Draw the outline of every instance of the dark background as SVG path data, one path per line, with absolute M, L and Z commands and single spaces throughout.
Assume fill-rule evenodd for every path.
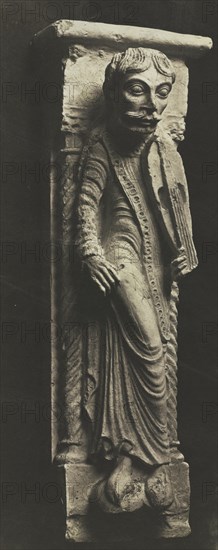
M 192 495 L 191 500 L 191 518 L 192 534 L 188 539 L 162 542 L 136 540 L 135 548 L 185 550 L 215 549 L 217 512 L 215 501 L 216 467 L 216 435 L 217 401 L 215 373 L 216 363 L 216 272 L 217 260 L 216 227 L 217 202 L 216 191 L 216 157 L 217 147 L 216 134 L 217 72 L 216 67 L 217 3 L 198 0 L 163 0 L 103 1 L 52 2 L 40 1 L 2 2 L 2 114 L 3 124 L 2 157 L 1 241 L 2 245 L 2 336 L 1 341 L 2 373 L 2 525 L 2 550 L 61 550 L 69 546 L 64 541 L 64 514 L 61 502 L 46 484 L 56 482 L 55 472 L 50 464 L 50 429 L 49 414 L 50 392 L 50 343 L 42 329 L 50 324 L 49 255 L 26 255 L 27 248 L 42 247 L 49 241 L 49 188 L 46 170 L 48 155 L 40 115 L 42 102 L 36 103 L 33 96 L 23 97 L 22 86 L 32 86 L 37 78 L 31 60 L 29 42 L 34 34 L 57 19 L 80 19 L 158 28 L 179 32 L 211 36 L 214 40 L 214 49 L 199 60 L 190 60 L 189 109 L 187 119 L 186 140 L 180 145 L 189 183 L 195 242 L 199 258 L 199 267 L 182 283 L 179 313 L 179 435 L 184 455 L 190 466 Z M 24 172 L 37 167 L 40 161 L 40 176 Z M 36 415 L 25 415 L 25 407 L 35 407 Z M 35 487 L 36 495 L 25 495 L 25 489 Z M 25 334 L 25 329 L 36 328 L 36 334 Z M 12 494 L 5 497 L 5 489 Z M 6 84 L 9 95 L 5 96 Z

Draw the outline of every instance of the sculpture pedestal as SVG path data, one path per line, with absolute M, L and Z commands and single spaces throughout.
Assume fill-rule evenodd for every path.
M 93 489 L 97 482 L 105 477 L 91 465 L 81 464 L 67 464 L 59 467 L 65 499 L 66 515 L 66 539 L 76 542 L 128 542 L 135 541 L 137 537 L 142 540 L 153 538 L 169 538 L 184 537 L 190 534 L 191 530 L 189 524 L 189 502 L 190 498 L 189 475 L 189 466 L 184 461 L 170 464 L 169 471 L 174 493 L 174 501 L 168 510 L 160 513 L 144 507 L 134 512 L 106 513 L 101 511 L 97 500 L 93 499 Z

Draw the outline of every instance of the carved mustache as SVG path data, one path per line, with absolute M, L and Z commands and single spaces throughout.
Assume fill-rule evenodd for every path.
M 126 111 L 125 115 L 129 117 L 129 118 L 136 119 L 142 121 L 154 123 L 158 123 L 161 119 L 158 115 L 154 113 L 152 116 L 148 116 L 145 112 L 138 113 L 133 111 Z

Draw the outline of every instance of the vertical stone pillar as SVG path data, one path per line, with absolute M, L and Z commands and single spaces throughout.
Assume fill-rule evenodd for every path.
M 185 59 L 199 56 L 211 48 L 211 39 L 204 37 L 178 34 L 161 30 L 62 20 L 51 25 L 36 35 L 33 40 L 33 46 L 41 56 L 41 78 L 45 85 L 54 84 L 60 89 L 59 100 L 50 110 L 47 103 L 47 122 L 49 129 L 51 168 L 50 174 L 51 190 L 50 217 L 51 221 L 51 241 L 62 246 L 62 261 L 51 264 L 51 314 L 52 326 L 60 328 L 61 338 L 52 338 L 51 395 L 53 418 L 51 430 L 53 455 L 64 478 L 67 528 L 66 537 L 76 541 L 101 540 L 101 528 L 93 526 L 90 509 L 90 496 L 93 485 L 104 475 L 86 462 L 89 442 L 89 428 L 83 415 L 81 406 L 86 390 L 92 391 L 93 381 L 86 371 L 86 358 L 83 344 L 86 331 L 91 331 L 94 339 L 97 328 L 91 323 L 84 327 L 80 322 L 80 313 L 77 306 L 78 270 L 74 255 L 74 210 L 78 163 L 88 132 L 105 117 L 102 90 L 105 69 L 114 53 L 130 47 L 145 47 L 157 49 L 165 53 L 173 63 L 176 75 L 176 81 L 161 123 L 164 132 L 170 133 L 177 146 L 184 137 L 188 90 L 188 70 Z M 188 467 L 178 449 L 176 398 L 177 384 L 177 312 L 178 288 L 174 283 L 171 299 L 171 337 L 166 350 L 166 372 L 168 387 L 168 422 L 172 459 L 171 476 L 177 498 L 170 510 L 159 518 L 159 535 L 167 537 L 184 536 L 190 532 L 188 521 L 189 503 L 189 488 Z M 119 540 L 117 528 L 110 527 L 108 538 Z M 127 541 L 131 538 L 128 528 L 128 518 L 124 525 L 122 517 L 121 522 Z M 57 425 L 57 417 L 61 419 Z

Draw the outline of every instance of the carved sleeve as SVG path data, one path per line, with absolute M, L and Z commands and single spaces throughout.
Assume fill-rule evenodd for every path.
M 102 144 L 98 142 L 89 147 L 83 172 L 78 202 L 77 215 L 78 219 L 77 230 L 77 237 L 76 242 L 80 258 L 83 260 L 89 257 L 94 256 L 103 258 L 104 255 L 99 234 L 99 226 L 100 204 L 108 178 L 108 174 L 109 168 L 108 163 L 107 154 Z

